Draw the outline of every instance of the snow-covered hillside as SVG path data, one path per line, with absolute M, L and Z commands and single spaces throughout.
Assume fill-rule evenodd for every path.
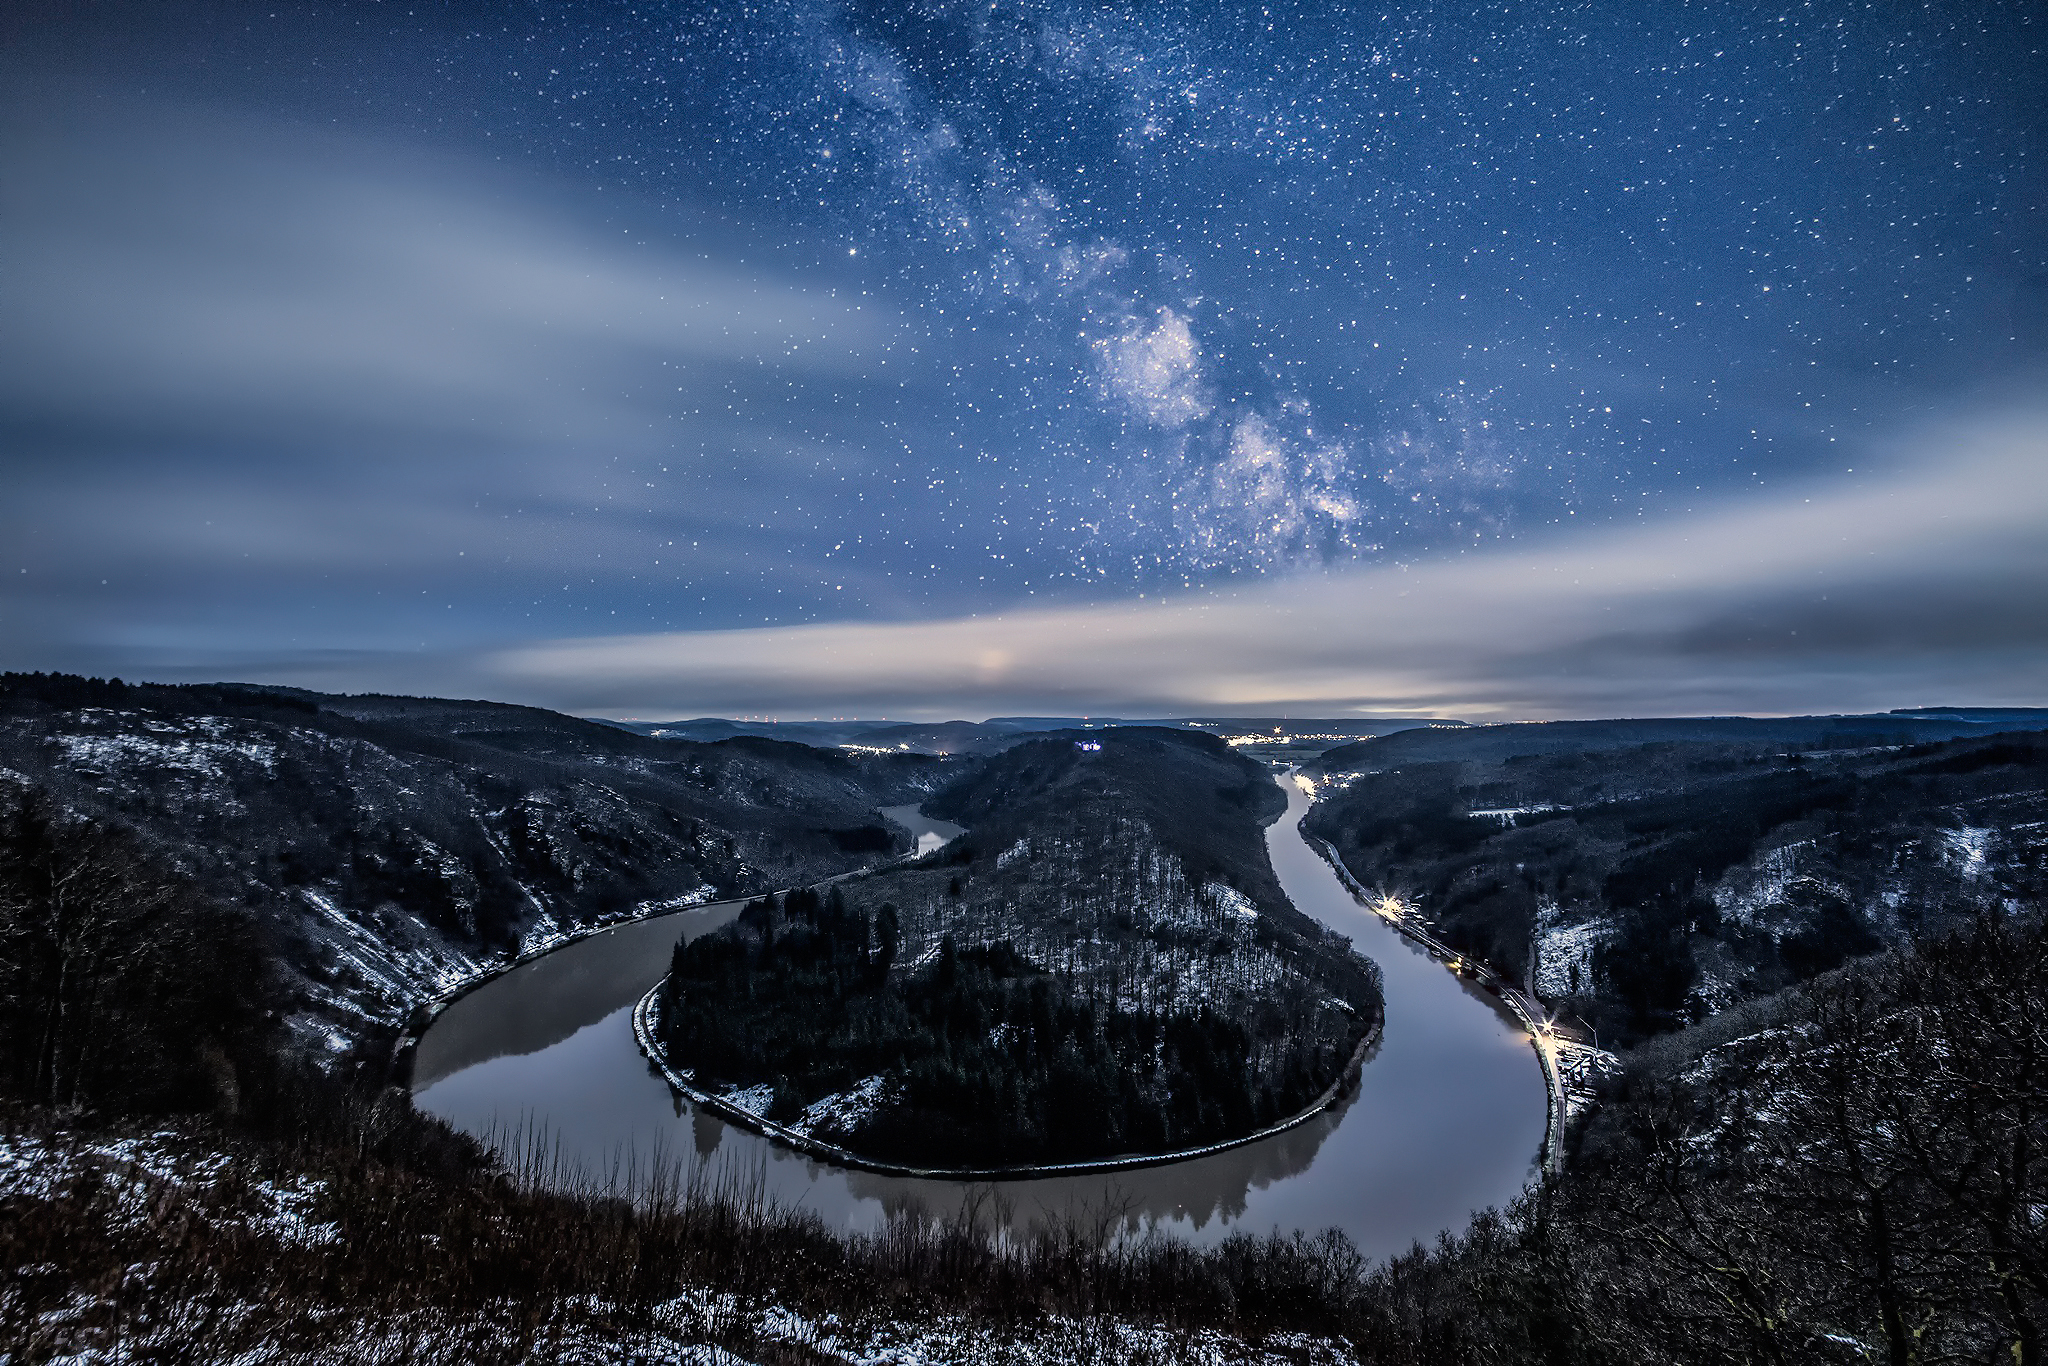
M 0 782 L 17 791 L 40 788 L 66 809 L 136 828 L 162 859 L 219 901 L 252 910 L 270 930 L 293 981 L 292 1029 L 317 1053 L 339 1054 L 398 1026 L 412 1007 L 513 959 L 605 922 L 821 878 L 894 857 L 900 841 L 875 813 L 879 805 L 922 798 L 946 770 L 945 761 L 916 755 L 853 756 L 753 738 L 706 744 L 649 738 L 531 708 L 415 699 L 339 697 L 230 687 L 170 688 L 10 675 L 0 687 Z

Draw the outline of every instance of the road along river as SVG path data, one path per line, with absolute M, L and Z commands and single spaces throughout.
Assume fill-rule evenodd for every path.
M 1526 1033 L 1497 1004 L 1361 907 L 1297 829 L 1309 797 L 1283 777 L 1289 811 L 1267 831 L 1270 855 L 1282 887 L 1300 910 L 1345 934 L 1383 969 L 1386 1006 L 1385 1034 L 1352 1097 L 1295 1129 L 1222 1153 L 1158 1167 L 1002 1183 L 1017 1223 L 1116 1208 L 1134 1228 L 1159 1228 L 1207 1244 L 1235 1231 L 1341 1228 L 1368 1254 L 1384 1257 L 1463 1225 L 1475 1210 L 1512 1199 L 1537 1170 L 1547 1116 L 1544 1080 Z M 579 940 L 498 977 L 450 1004 L 420 1039 L 412 1076 L 417 1106 L 483 1138 L 529 1128 L 550 1132 L 562 1156 L 597 1174 L 658 1152 L 762 1168 L 770 1191 L 843 1227 L 873 1230 L 890 1211 L 916 1204 L 944 1212 L 987 1186 L 889 1177 L 823 1165 L 694 1109 L 652 1071 L 634 1043 L 632 1009 L 665 972 L 673 944 L 727 924 L 740 909 L 737 901 L 656 917 Z M 959 832 L 905 807 L 886 813 L 927 843 Z

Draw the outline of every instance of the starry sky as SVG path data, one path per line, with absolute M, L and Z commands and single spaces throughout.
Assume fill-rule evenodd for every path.
M 2028 3 L 1304 4 L 908 3 L 137 4 L 15 8 L 0 40 L 0 666 L 494 696 L 607 715 L 1394 712 L 1529 716 L 2048 703 L 2048 73 L 2039 8 Z

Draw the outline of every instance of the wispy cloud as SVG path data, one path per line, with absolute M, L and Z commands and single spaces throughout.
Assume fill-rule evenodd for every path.
M 525 442 L 626 438 L 619 427 L 655 405 L 626 391 L 659 362 L 724 372 L 771 363 L 808 372 L 864 369 L 889 332 L 882 316 L 735 266 L 714 238 L 694 250 L 672 239 L 652 246 L 618 225 L 604 227 L 547 203 L 537 188 L 423 154 L 172 106 L 89 107 L 58 92 L 56 119 L 18 99 L 0 109 L 10 166 L 0 197 L 9 228 L 8 328 L 0 337 L 0 401 L 49 419 L 188 423 L 207 434 L 255 425 L 271 436 L 285 420 L 355 431 Z
M 853 507 L 872 458 L 860 444 L 916 384 L 916 362 L 900 363 L 904 320 L 884 301 L 743 264 L 741 248 L 708 216 L 595 204 L 533 174 L 233 109 L 138 97 L 0 66 L 0 208 L 7 270 L 0 277 L 0 516 L 0 649 L 11 667 L 82 661 L 116 642 L 180 635 L 195 646 L 317 640 L 352 647 L 496 637 L 531 611 L 551 635 L 629 604 L 648 618 L 762 619 L 712 598 L 772 597 L 839 538 L 828 526 Z M 752 548 L 797 476 L 827 484 L 732 593 L 725 572 Z
M 1760 497 L 1685 517 L 1561 537 L 1537 547 L 1275 582 L 1248 593 L 908 624 L 867 624 L 563 641 L 510 650 L 475 661 L 476 675 L 506 693 L 578 709 L 642 715 L 744 711 L 986 715 L 1010 711 L 1159 713 L 1414 710 L 1480 717 L 1851 710 L 1933 702 L 2043 702 L 2048 657 L 2048 422 L 2033 416 L 1920 438 L 1915 460 L 1861 482 Z

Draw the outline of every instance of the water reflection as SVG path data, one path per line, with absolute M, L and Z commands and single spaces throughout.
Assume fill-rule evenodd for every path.
M 1388 1016 L 1386 1033 L 1353 1098 L 1306 1124 L 1261 1142 L 1191 1161 L 1121 1173 L 1001 1183 L 999 1194 L 1013 1224 L 1113 1216 L 1132 1229 L 1161 1228 L 1206 1244 L 1236 1230 L 1342 1227 L 1370 1254 L 1385 1256 L 1464 1223 L 1475 1209 L 1512 1199 L 1534 1171 L 1547 1113 L 1540 1071 L 1520 1029 L 1491 1002 L 1360 908 L 1296 831 L 1308 799 L 1287 782 L 1290 810 L 1267 834 L 1275 871 L 1296 907 L 1347 934 L 1383 968 Z M 416 1104 L 470 1132 L 485 1135 L 531 1124 L 551 1129 L 564 1155 L 599 1171 L 615 1166 L 626 1150 L 684 1152 L 715 1163 L 760 1164 L 772 1192 L 848 1229 L 876 1229 L 890 1212 L 917 1206 L 942 1213 L 987 1195 L 987 1186 L 893 1178 L 826 1166 L 694 1110 L 653 1073 L 632 1040 L 631 1007 L 664 972 L 673 943 L 730 921 L 739 905 L 727 902 L 608 931 L 506 974 L 452 1005 L 421 1040 L 415 1074 Z M 884 813 L 920 836 L 952 837 L 956 828 L 896 809 Z
M 941 847 L 965 831 L 965 827 L 924 815 L 917 804 L 910 804 L 880 808 L 881 814 L 890 821 L 910 831 L 916 840 L 915 853 L 919 855 L 927 854 Z
M 413 1076 L 414 1091 L 423 1091 L 451 1075 L 504 1056 L 541 1053 L 619 1010 L 621 1001 L 636 1002 L 666 971 L 674 945 L 722 926 L 736 917 L 744 903 L 732 900 L 616 927 L 519 966 L 448 1006 L 419 1041 Z
M 422 1092 L 450 1075 L 506 1055 L 539 1053 L 637 1000 L 661 978 L 675 944 L 723 926 L 738 915 L 743 899 L 707 905 L 614 928 L 522 965 L 450 1005 L 421 1040 L 416 1054 L 413 1088 Z M 929 853 L 965 831 L 965 827 L 926 816 L 914 804 L 880 808 L 882 816 L 914 835 L 917 854 Z
M 1114 1173 L 999 1183 L 1014 1227 L 1065 1219 L 1077 1210 L 1117 1209 L 1125 1227 L 1135 1232 L 1151 1226 L 1182 1225 L 1196 1235 L 1233 1224 L 1249 1212 L 1252 1192 L 1309 1170 L 1325 1140 L 1343 1123 L 1349 1100 L 1278 1136 L 1194 1161 Z M 849 1172 L 849 1188 L 856 1197 L 876 1201 L 880 1209 L 891 1214 L 914 1208 L 945 1210 L 959 1206 L 961 1183 L 906 1180 Z

